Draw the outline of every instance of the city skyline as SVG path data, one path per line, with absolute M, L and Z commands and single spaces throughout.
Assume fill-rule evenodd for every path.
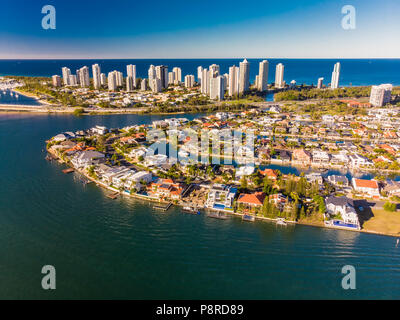
M 326 58 L 394 58 L 400 56 L 400 46 L 395 40 L 396 32 L 400 27 L 397 14 L 400 4 L 392 0 L 385 0 L 378 3 L 370 0 L 364 1 L 356 0 L 351 3 L 356 10 L 356 28 L 352 30 L 344 30 L 341 24 L 344 14 L 340 11 L 347 3 L 341 0 L 334 3 L 330 1 L 304 0 L 293 3 L 279 4 L 269 1 L 254 1 L 243 7 L 242 3 L 235 1 L 228 6 L 225 1 L 211 4 L 217 14 L 209 17 L 204 14 L 209 6 L 208 1 L 198 4 L 188 4 L 182 1 L 173 6 L 160 2 L 149 4 L 123 1 L 110 8 L 105 1 L 100 1 L 95 4 L 72 1 L 66 4 L 56 0 L 52 3 L 56 9 L 56 30 L 45 30 L 41 28 L 41 5 L 30 3 L 23 3 L 26 12 L 21 12 L 22 1 L 7 2 L 0 14 L 0 59 L 7 59 L 64 59 L 183 58 L 256 58 L 266 56 L 270 58 L 303 58 L 307 59 Z M 84 25 L 70 23 L 75 21 L 84 21 Z M 29 16 L 24 13 L 33 12 Z

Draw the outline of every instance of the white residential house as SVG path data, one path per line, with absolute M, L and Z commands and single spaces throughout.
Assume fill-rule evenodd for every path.
M 168 157 L 165 155 L 161 154 L 157 154 L 155 155 L 146 155 L 144 162 L 145 166 L 152 167 L 152 166 L 157 167 L 161 166 L 163 164 L 167 163 Z
M 141 171 L 139 171 L 129 176 L 126 180 L 124 185 L 125 189 L 129 190 L 133 188 L 134 188 L 138 191 L 140 191 L 144 186 L 143 187 L 143 182 L 147 184 L 151 182 L 152 180 L 152 176 L 151 172 Z
M 360 223 L 358 215 L 354 207 L 353 200 L 346 197 L 337 197 L 331 196 L 325 199 L 326 208 L 327 210 L 325 216 L 328 218 L 340 214 L 343 222 L 346 223 L 355 225 L 360 230 Z
M 233 187 L 221 184 L 214 184 L 210 189 L 205 203 L 205 207 L 214 209 L 219 210 L 232 209 L 233 201 L 237 192 L 237 189 Z
M 330 160 L 330 156 L 327 152 L 320 150 L 313 150 L 312 155 L 312 162 L 315 163 L 323 163 L 328 164 Z
M 248 176 L 255 172 L 253 171 L 255 170 L 254 166 L 242 166 L 238 168 L 237 169 L 235 173 L 235 177 L 238 182 L 243 176 Z
M 350 164 L 353 168 L 354 167 L 368 166 L 373 164 L 370 160 L 365 157 L 362 156 L 357 154 L 351 154 L 353 155 L 349 155 Z
M 349 185 L 349 181 L 346 176 L 338 175 L 331 175 L 327 177 L 327 180 L 333 185 L 337 186 L 341 186 L 345 187 Z
M 353 178 L 352 181 L 352 185 L 355 190 L 356 191 L 360 193 L 365 194 L 369 196 L 374 198 L 378 198 L 380 197 L 379 186 L 376 180 L 369 180 Z
M 346 154 L 342 153 L 337 153 L 339 154 L 332 154 L 330 160 L 331 164 L 348 164 L 349 160 L 349 158 Z
M 105 158 L 104 154 L 100 152 L 89 150 L 91 151 L 83 151 L 76 153 L 76 154 L 71 160 L 71 162 L 75 168 L 83 168 L 92 165 L 98 164 L 102 161 L 100 160 Z
M 101 126 L 97 125 L 96 126 L 90 129 L 90 131 L 94 134 L 103 135 L 107 133 L 108 131 L 108 130 L 105 126 Z

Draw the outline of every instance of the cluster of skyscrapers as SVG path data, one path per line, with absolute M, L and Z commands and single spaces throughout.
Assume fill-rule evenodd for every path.
M 182 82 L 182 70 L 178 67 L 174 67 L 171 72 L 168 72 L 168 67 L 163 65 L 156 66 L 150 65 L 148 72 L 148 78 L 139 80 L 136 76 L 136 66 L 131 64 L 126 66 L 126 71 L 127 77 L 124 79 L 123 73 L 116 70 L 109 72 L 107 77 L 105 73 L 101 73 L 101 67 L 97 64 L 92 65 L 93 86 L 96 90 L 106 86 L 110 92 L 126 87 L 126 92 L 133 92 L 135 89 L 146 90 L 150 89 L 157 94 L 170 85 L 180 85 Z M 200 86 L 201 93 L 210 97 L 210 99 L 223 100 L 226 90 L 229 97 L 240 96 L 249 91 L 250 85 L 249 72 L 250 74 L 250 63 L 245 59 L 236 66 L 231 66 L 228 73 L 222 74 L 219 65 L 213 64 L 206 68 L 199 66 L 197 69 L 197 82 Z M 89 68 L 86 66 L 76 70 L 76 74 L 72 74 L 70 69 L 66 67 L 62 67 L 62 81 L 60 76 L 56 75 L 53 76 L 53 85 L 58 87 L 59 85 L 89 87 L 90 85 Z M 257 90 L 262 92 L 268 90 L 269 63 L 266 59 L 259 63 L 258 75 L 257 73 L 254 85 Z M 283 63 L 276 64 L 275 79 L 275 88 L 281 89 L 286 88 L 286 83 L 284 80 L 284 72 L 285 68 Z M 335 64 L 332 74 L 331 88 L 335 89 L 339 87 L 340 70 L 340 62 Z M 196 84 L 194 75 L 186 75 L 184 78 L 184 86 L 191 89 Z M 319 78 L 317 87 L 321 90 L 324 78 Z M 293 80 L 290 84 L 289 88 L 294 88 L 297 83 Z

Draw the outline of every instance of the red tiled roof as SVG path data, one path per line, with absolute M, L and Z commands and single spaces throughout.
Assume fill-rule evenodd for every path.
M 263 205 L 264 200 L 266 195 L 262 192 L 256 192 L 252 194 L 240 194 L 238 200 L 239 203 L 244 203 L 256 205 Z
M 355 179 L 354 179 L 355 183 L 356 186 L 358 187 L 367 188 L 378 189 L 378 183 L 374 180 Z

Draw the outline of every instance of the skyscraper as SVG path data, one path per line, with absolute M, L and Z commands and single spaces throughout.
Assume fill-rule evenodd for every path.
M 63 81 L 64 85 L 69 85 L 69 77 L 71 74 L 71 70 L 69 68 L 65 67 L 62 68 L 62 73 Z
M 132 76 L 128 76 L 126 79 L 126 91 L 128 92 L 132 92 L 134 89 L 133 81 L 133 77 Z
M 201 67 L 200 65 L 197 69 L 197 78 L 199 83 L 201 83 L 201 80 L 203 69 L 202 65 Z
M 210 94 L 209 92 L 210 99 L 219 100 L 223 100 L 224 98 L 224 77 L 222 76 L 216 76 L 218 77 L 214 77 L 210 78 Z
M 174 84 L 175 80 L 175 73 L 173 72 L 169 72 L 168 75 L 168 84 Z
M 283 88 L 285 87 L 284 78 L 284 65 L 281 63 L 280 63 L 276 66 L 275 83 L 275 87 L 278 88 Z
M 241 95 L 248 91 L 249 87 L 249 63 L 246 58 L 239 64 L 239 95 Z
M 90 85 L 89 68 L 86 66 L 85 66 L 79 69 L 79 80 L 81 87 L 87 87 Z
M 68 85 L 72 86 L 76 86 L 78 84 L 77 80 L 77 76 L 75 75 L 71 75 L 73 74 L 69 75 L 68 84 Z
M 153 83 L 151 87 L 153 92 L 156 93 L 158 93 L 162 91 L 162 87 L 161 80 L 158 78 L 156 78 L 152 80 Z
M 334 67 L 334 69 L 332 73 L 331 88 L 331 89 L 335 89 L 339 87 L 340 70 L 341 66 L 340 62 L 337 62 Z
M 219 74 L 220 76 L 220 69 L 219 65 L 213 64 L 209 66 L 210 78 L 217 77 Z
M 100 76 L 100 82 L 102 86 L 105 86 L 107 81 L 107 77 L 106 77 L 105 73 L 101 73 Z
M 147 84 L 146 79 L 142 79 L 141 83 L 141 87 L 139 88 L 143 91 L 146 91 L 147 89 Z
M 156 78 L 160 80 L 161 84 L 161 88 L 167 88 L 168 86 L 168 67 L 163 65 L 161 65 L 155 67 L 156 74 Z
M 202 73 L 201 82 L 201 93 L 206 94 L 206 96 L 209 92 L 210 79 L 209 72 L 207 69 L 203 69 Z
M 376 107 L 381 107 L 387 103 L 391 102 L 391 96 L 392 88 L 393 88 L 392 84 L 382 84 L 378 86 L 372 86 L 371 91 L 370 98 L 370 104 Z
M 129 64 L 131 65 L 127 65 L 127 76 L 130 77 L 128 76 L 132 77 L 133 86 L 135 89 L 136 85 L 136 65 Z
M 117 71 L 113 71 L 108 73 L 108 80 L 107 78 L 108 84 L 108 90 L 111 91 L 115 91 L 117 87 Z
M 153 78 L 154 79 L 156 78 L 156 74 L 155 67 L 154 65 L 150 65 L 149 69 L 148 70 L 148 82 L 151 89 L 152 89 L 153 82 Z
M 175 67 L 173 68 L 174 78 L 174 83 L 176 84 L 180 84 L 178 83 L 182 82 L 182 73 L 181 68 L 177 67 Z
M 321 76 L 318 80 L 317 88 L 320 89 L 322 89 L 323 82 L 324 78 L 322 77 Z
M 60 87 L 61 85 L 61 77 L 58 75 L 53 75 L 52 78 L 52 83 L 54 87 Z
M 116 73 L 117 86 L 120 87 L 124 86 L 123 85 L 123 73 L 118 71 L 115 71 Z
M 234 96 L 238 95 L 238 88 L 239 68 L 235 66 L 231 66 L 229 69 L 229 77 L 228 92 L 229 96 Z
M 194 75 L 186 75 L 184 79 L 186 89 L 187 88 L 192 88 L 194 85 L 195 79 Z
M 268 87 L 268 78 L 269 64 L 267 60 L 263 60 L 263 61 L 259 63 L 259 71 L 258 80 L 256 86 L 259 91 L 266 91 Z
M 100 66 L 98 64 L 94 64 L 93 66 L 92 64 L 93 81 L 94 87 L 95 89 L 99 89 L 101 85 L 101 73 Z

